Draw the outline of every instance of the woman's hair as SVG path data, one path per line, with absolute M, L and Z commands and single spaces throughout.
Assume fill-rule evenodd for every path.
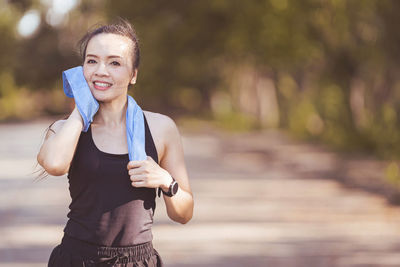
M 98 25 L 100 24 L 95 25 L 93 29 L 89 30 L 78 43 L 78 47 L 80 55 L 83 61 L 85 60 L 87 46 L 90 40 L 95 36 L 99 34 L 106 33 L 110 33 L 119 35 L 127 37 L 133 42 L 133 51 L 132 55 L 133 69 L 138 69 L 140 60 L 140 56 L 138 38 L 135 31 L 133 27 L 127 20 L 120 18 L 115 22 L 110 24 L 102 25 Z

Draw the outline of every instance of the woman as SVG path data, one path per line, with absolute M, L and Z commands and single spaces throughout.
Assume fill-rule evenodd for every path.
M 82 132 L 83 120 L 76 106 L 70 115 L 66 120 L 60 120 L 51 125 L 37 157 L 39 163 L 49 174 L 58 176 L 68 173 L 72 201 L 62 243 L 53 250 L 49 260 L 49 266 L 162 266 L 162 262 L 157 252 L 153 249 L 151 228 L 155 206 L 156 188 L 162 189 L 168 215 L 172 220 L 185 224 L 191 219 L 193 212 L 193 199 L 184 160 L 182 145 L 179 132 L 173 120 L 166 116 L 144 110 L 146 160 L 129 161 L 126 128 L 127 93 L 129 84 L 135 84 L 138 75 L 139 49 L 137 38 L 132 26 L 126 20 L 97 28 L 86 34 L 80 42 L 83 61 L 83 73 L 92 94 L 100 105 L 87 132 Z

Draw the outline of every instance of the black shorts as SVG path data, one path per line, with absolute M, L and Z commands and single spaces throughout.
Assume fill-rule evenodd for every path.
M 163 265 L 162 261 L 158 253 L 152 246 L 152 242 L 126 247 L 110 247 L 98 246 L 64 235 L 61 244 L 54 248 L 49 258 L 48 267 L 73 267 L 77 266 L 82 267 L 96 267 L 104 266 L 123 267 L 143 266 L 156 267 L 162 267 Z

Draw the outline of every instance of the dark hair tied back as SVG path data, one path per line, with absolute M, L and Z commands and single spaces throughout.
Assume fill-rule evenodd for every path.
M 132 40 L 133 44 L 133 60 L 132 58 L 133 65 L 133 69 L 138 69 L 140 60 L 140 56 L 138 38 L 134 29 L 130 23 L 126 19 L 118 18 L 117 22 L 105 25 L 96 25 L 93 29 L 88 31 L 78 43 L 79 52 L 81 57 L 84 62 L 85 59 L 87 46 L 90 40 L 95 36 L 99 34 L 106 33 L 110 33 L 119 35 L 127 37 Z

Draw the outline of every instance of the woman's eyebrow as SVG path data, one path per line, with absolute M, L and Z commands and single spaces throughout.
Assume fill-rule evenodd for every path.
M 123 58 L 121 56 L 115 55 L 109 55 L 111 56 L 107 56 L 107 58 Z M 85 56 L 90 57 L 94 57 L 98 58 L 98 56 L 93 54 L 88 54 Z

